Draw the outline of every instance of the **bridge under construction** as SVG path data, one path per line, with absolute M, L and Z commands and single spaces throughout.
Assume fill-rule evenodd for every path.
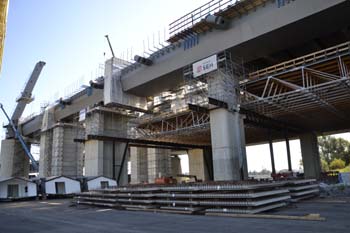
M 272 173 L 276 173 L 272 143 L 278 141 L 286 141 L 288 169 L 292 170 L 289 140 L 300 139 L 305 179 L 320 179 L 321 170 L 317 139 L 318 135 L 349 131 L 350 127 L 350 0 L 313 0 L 309 1 L 295 0 L 276 1 L 266 0 L 214 0 L 183 16 L 169 25 L 170 36 L 166 45 L 146 56 L 141 54 L 135 57 L 132 63 L 113 56 L 105 62 L 104 75 L 91 81 L 89 85 L 71 96 L 59 99 L 54 105 L 49 106 L 39 114 L 15 123 L 27 144 L 40 144 L 39 177 L 60 176 L 76 177 L 89 176 L 104 176 L 116 179 L 119 185 L 154 183 L 156 178 L 173 177 L 181 173 L 180 154 L 189 154 L 189 173 L 204 181 L 241 181 L 248 180 L 246 145 L 270 143 Z M 9 127 L 6 139 L 2 140 L 0 162 L 0 177 L 28 177 L 30 163 L 25 151 Z M 18 103 L 22 103 L 21 115 L 26 103 L 19 99 Z M 132 168 L 128 179 L 128 161 Z

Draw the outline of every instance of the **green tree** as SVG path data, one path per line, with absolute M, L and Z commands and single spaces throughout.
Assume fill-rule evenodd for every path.
M 330 169 L 334 170 L 341 169 L 345 168 L 345 162 L 343 160 L 339 159 L 334 159 L 330 164 Z
M 327 162 L 328 161 L 326 161 L 323 159 L 321 159 L 321 165 L 322 171 L 326 172 L 329 171 L 329 166 Z
M 336 159 L 340 159 L 344 161 L 345 161 L 345 165 L 350 163 L 350 142 L 342 138 L 337 138 L 330 136 L 323 136 L 318 139 L 320 154 L 321 159 L 323 159 L 330 165 L 331 162 Z

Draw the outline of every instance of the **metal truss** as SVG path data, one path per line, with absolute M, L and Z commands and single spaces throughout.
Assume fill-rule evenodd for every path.
M 259 80 L 245 83 L 242 89 L 242 107 L 261 114 L 272 117 L 282 115 L 288 113 L 302 117 L 302 112 L 312 110 L 320 107 L 344 120 L 347 118 L 344 113 L 337 109 L 336 105 L 341 103 L 348 102 L 350 95 L 350 85 L 349 68 L 345 63 L 342 56 L 336 56 L 331 59 L 327 58 L 327 60 L 322 64 L 318 62 L 317 66 L 312 64 L 305 66 L 296 67 Z M 332 72 L 324 72 L 321 67 L 326 67 Z M 349 57 L 347 56 L 347 62 Z
M 170 118 L 165 118 L 155 122 L 148 122 L 137 127 L 137 131 L 144 137 L 156 137 L 161 136 L 165 134 L 175 134 L 179 133 L 184 134 L 189 133 L 193 133 L 193 131 L 198 130 L 208 129 L 210 121 L 209 114 L 210 113 L 190 111 L 188 111 L 174 116 Z

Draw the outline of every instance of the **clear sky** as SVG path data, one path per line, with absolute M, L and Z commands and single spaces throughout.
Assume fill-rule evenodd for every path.
M 147 37 L 153 44 L 153 34 L 157 44 L 159 31 L 163 40 L 164 30 L 167 26 L 171 22 L 208 1 L 209 0 L 130 0 L 126 1 L 116 0 L 11 0 L 9 6 L 7 29 L 2 69 L 0 77 L 0 101 L 11 115 L 15 105 L 15 99 L 20 93 L 33 68 L 37 61 L 42 60 L 47 63 L 34 90 L 35 100 L 26 110 L 25 115 L 39 111 L 41 103 L 53 101 L 79 87 L 82 83 L 97 77 L 99 64 L 111 56 L 104 34 L 109 34 L 116 56 L 122 56 L 126 58 L 127 51 L 131 54 L 142 53 L 144 40 L 147 45 Z M 270 159 L 267 145 L 253 147 L 247 147 L 249 170 L 259 170 L 263 168 L 270 169 Z M 286 168 L 285 143 L 275 143 L 276 170 Z M 291 146 L 293 165 L 294 169 L 298 166 L 300 155 L 299 141 L 292 141 Z M 6 122 L 1 112 L 0 117 L 0 123 Z M 5 135 L 1 128 L 0 137 Z

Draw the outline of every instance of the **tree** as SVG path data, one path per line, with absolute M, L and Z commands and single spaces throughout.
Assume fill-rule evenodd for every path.
M 321 159 L 324 159 L 327 163 L 329 166 L 332 161 L 336 159 L 340 159 L 344 161 L 346 165 L 350 163 L 350 142 L 342 138 L 337 138 L 330 136 L 323 136 L 318 139 L 320 154 Z
M 321 159 L 321 167 L 323 172 L 325 172 L 329 171 L 329 166 L 327 162 L 328 161 L 326 161 L 323 159 Z
M 334 170 L 341 169 L 345 168 L 345 162 L 343 160 L 339 159 L 336 159 L 331 162 L 329 168 L 330 166 L 330 169 Z

